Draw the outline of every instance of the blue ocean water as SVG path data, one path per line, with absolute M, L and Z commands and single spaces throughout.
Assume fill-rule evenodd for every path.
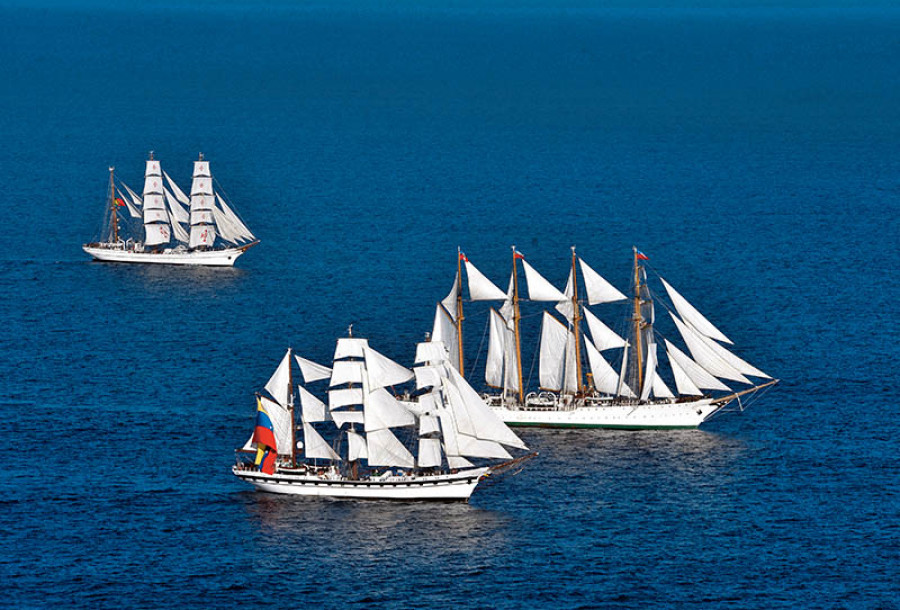
M 6 466 L 0 479 L 0 581 L 6 603 L 19 606 L 239 606 L 520 608 L 525 607 L 898 607 L 900 520 L 896 366 L 900 109 L 900 11 L 886 3 L 862 8 L 710 2 L 678 8 L 592 3 L 307 4 L 191 3 L 122 8 L 114 3 L 60 2 L 40 8 L 17 2 L 0 7 L 0 228 L 0 382 Z M 523 431 L 523 439 L 542 454 L 519 473 L 478 489 L 469 504 L 406 504 L 306 501 L 253 493 L 228 470 L 252 423 L 253 399 L 288 345 L 321 362 L 349 323 L 383 353 L 407 363 L 453 279 L 457 245 L 490 277 L 503 286 L 513 243 L 557 286 L 565 282 L 570 246 L 619 287 L 627 286 L 632 244 L 650 255 L 652 265 L 733 338 L 743 357 L 784 381 L 746 412 L 685 432 Z M 109 167 L 137 189 L 149 149 L 183 186 L 200 150 L 261 243 L 229 270 L 147 268 L 91 263 L 80 249 L 99 223 Z M 487 311 L 471 307 L 469 345 L 476 345 Z M 531 316 L 525 332 L 535 336 L 539 317 Z

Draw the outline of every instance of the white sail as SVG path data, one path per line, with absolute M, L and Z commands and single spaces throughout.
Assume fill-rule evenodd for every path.
M 350 383 L 356 383 L 358 384 L 363 382 L 364 368 L 363 362 L 350 360 L 339 360 L 334 363 L 330 380 L 330 386 L 333 387 L 339 385 Z
M 348 441 L 348 461 L 354 461 L 363 458 L 367 458 L 368 456 L 367 443 L 365 437 L 358 433 L 349 430 L 346 432 Z
M 179 202 L 185 205 L 190 205 L 190 199 L 171 178 L 166 172 L 162 172 L 172 192 L 176 198 Z
M 145 223 L 160 222 L 168 223 L 169 219 L 168 212 L 164 209 L 145 209 L 143 216 Z
M 440 302 L 455 322 L 457 317 L 457 307 L 459 284 L 459 272 L 456 273 L 453 286 L 449 294 Z
M 332 370 L 328 367 L 316 363 L 307 359 L 295 355 L 294 357 L 298 364 L 304 379 L 307 383 L 327 379 L 331 376 Z
M 433 327 L 431 336 L 431 340 L 435 342 L 442 342 L 447 349 L 450 361 L 453 367 L 459 370 L 460 366 L 459 357 L 459 346 L 457 330 L 452 319 L 442 305 L 438 304 L 436 309 Z
M 443 342 L 432 337 L 430 341 L 417 343 L 415 363 L 419 364 L 427 362 L 436 363 L 442 362 L 449 359 L 449 354 L 446 346 Z
M 457 440 L 460 454 L 464 456 L 471 457 L 498 459 L 511 459 L 512 457 L 501 444 L 494 441 L 480 439 L 463 434 L 459 434 Z
M 626 296 L 613 286 L 583 261 L 580 257 L 579 262 L 581 268 L 586 290 L 589 305 L 593 305 L 626 300 Z
M 542 389 L 566 392 L 574 392 L 577 388 L 577 372 L 575 360 L 575 352 L 574 335 L 566 327 L 545 310 L 543 317 L 540 351 L 540 384 Z
M 327 459 L 336 461 L 340 461 L 340 458 L 310 423 L 303 421 L 302 425 L 304 433 L 304 449 L 306 457 L 312 459 Z
M 209 171 L 209 161 L 195 161 L 194 166 L 190 202 L 190 217 L 191 226 L 189 246 L 193 248 L 204 246 L 210 247 L 214 244 L 216 236 L 213 215 L 214 201 L 212 189 L 212 181 Z
M 137 208 L 130 200 L 130 198 L 126 196 L 117 188 L 116 191 L 119 197 L 125 205 L 127 210 L 131 218 L 141 218 L 142 216 L 141 212 Z
M 628 351 L 630 346 L 626 341 L 626 344 L 623 353 L 619 376 L 619 381 L 617 395 L 629 398 L 636 398 L 636 396 L 629 386 L 625 382 L 628 358 Z
M 658 398 L 674 398 L 673 394 L 660 376 L 657 370 L 654 374 L 652 381 L 652 387 L 653 395 Z
M 364 348 L 368 346 L 368 339 L 347 337 L 338 339 L 334 355 L 334 360 L 351 357 L 360 358 L 364 358 Z
M 272 423 L 277 447 L 278 454 L 283 455 L 291 455 L 293 441 L 291 412 L 284 407 L 273 401 L 261 395 L 260 400 Z
M 365 420 L 364 413 L 361 411 L 331 411 L 331 416 L 337 428 L 342 428 L 346 423 L 364 424 Z
M 506 323 L 497 311 L 492 308 L 490 309 L 489 338 L 489 342 L 485 370 L 485 379 L 487 384 L 496 388 L 504 388 L 504 363 L 506 351 L 505 342 L 507 331 Z
M 466 260 L 465 265 L 467 272 L 468 283 L 470 299 L 474 301 L 489 300 L 504 300 L 506 297 L 505 293 L 501 290 L 477 269 L 473 264 Z
M 219 193 L 215 193 L 216 198 L 224 214 L 228 220 L 235 228 L 240 238 L 248 240 L 253 240 L 255 236 L 231 208 L 224 200 Z
M 394 435 L 388 428 L 367 433 L 366 437 L 368 448 L 368 465 L 373 466 L 391 466 L 411 468 L 415 467 L 415 461 L 411 453 L 406 448 Z
M 521 259 L 524 268 L 530 301 L 549 301 L 558 302 L 566 300 L 566 296 L 551 284 L 542 276 L 525 260 Z
M 429 414 L 424 414 L 419 417 L 419 436 L 425 436 L 431 434 L 439 433 L 440 431 L 438 420 L 437 416 Z
M 127 184 L 121 183 L 123 187 L 129 195 L 133 203 L 136 207 L 140 207 L 143 205 L 143 201 L 141 197 L 131 189 Z
M 473 464 L 468 460 L 460 456 L 453 456 L 447 455 L 448 466 L 452 469 L 461 469 L 473 467 Z
M 418 454 L 417 465 L 421 468 L 441 467 L 441 441 L 437 438 L 420 438 L 418 442 Z
M 506 425 L 494 412 L 491 408 L 486 405 L 481 397 L 465 380 L 456 370 L 451 368 L 448 386 L 455 387 L 462 399 L 462 405 L 453 405 L 454 413 L 458 412 L 459 406 L 464 409 L 475 428 L 473 435 L 482 440 L 490 440 L 521 449 L 527 449 L 524 443 Z
M 212 210 L 211 215 L 217 229 L 218 235 L 225 241 L 236 245 L 241 240 L 241 236 L 238 231 L 220 209 L 217 207 Z
M 660 278 L 675 308 L 682 320 L 688 323 L 697 331 L 706 336 L 728 344 L 733 344 L 733 342 L 711 323 L 679 293 L 664 279 Z
M 722 358 L 712 346 L 716 344 L 696 331 L 691 327 L 682 321 L 674 314 L 669 312 L 678 330 L 688 347 L 694 360 L 707 371 L 717 377 L 748 384 L 753 384 L 743 374 L 728 362 Z
M 594 315 L 594 314 L 586 308 L 584 310 L 586 320 L 595 346 L 600 352 L 609 349 L 624 348 L 626 340 L 613 331 Z
M 657 356 L 656 343 L 654 342 L 649 342 L 647 346 L 646 367 L 645 366 L 644 383 L 640 398 L 641 401 L 647 401 L 653 389 L 653 380 L 656 373 Z
M 614 396 L 619 394 L 619 375 L 606 360 L 590 340 L 585 339 L 584 343 L 585 345 L 589 364 L 592 372 L 594 387 L 600 392 Z M 633 395 L 629 387 L 626 395 Z
M 366 346 L 364 350 L 365 366 L 368 377 L 369 391 L 384 387 L 397 385 L 408 381 L 414 377 L 414 372 L 388 358 L 370 347 Z
M 702 367 L 693 360 L 669 341 L 665 340 L 666 349 L 670 362 L 674 368 L 676 364 L 684 373 L 695 387 L 699 389 L 705 389 L 727 391 L 731 391 L 731 389 Z M 679 387 L 679 391 L 684 394 L 693 395 L 702 394 L 702 391 L 695 394 L 688 392 L 681 392 Z M 678 377 L 676 373 L 676 382 L 678 381 Z
M 169 226 L 166 224 L 149 224 L 145 226 L 145 245 L 152 246 L 168 243 L 171 238 Z
M 367 396 L 365 404 L 365 429 L 367 433 L 373 431 L 394 427 L 415 425 L 416 421 L 415 416 L 408 410 L 384 388 L 378 388 Z
M 574 275 L 572 271 L 569 271 L 566 287 L 564 291 L 565 301 L 561 301 L 555 305 L 555 309 L 571 324 L 574 323 L 574 318 L 575 308 L 572 301 L 574 294 L 575 287 L 574 280 Z
M 174 238 L 178 241 L 182 243 L 189 243 L 189 235 L 187 231 L 181 226 L 179 222 L 172 222 L 171 227 Z
M 415 376 L 417 389 L 423 389 L 431 387 L 436 387 L 440 386 L 441 378 L 441 366 L 420 366 L 413 369 Z
M 312 394 L 302 386 L 298 386 L 303 419 L 311 423 L 328 421 L 332 419 L 326 406 L 322 401 Z
M 329 390 L 328 394 L 329 400 L 329 408 L 333 411 L 338 408 L 345 406 L 363 404 L 363 392 L 361 388 L 342 388 L 344 389 Z
M 163 193 L 145 193 L 143 198 L 144 204 L 143 206 L 145 215 L 148 210 L 165 210 L 165 201 Z
M 702 396 L 703 392 L 699 389 L 672 356 L 671 352 L 668 352 L 670 365 L 675 379 L 676 388 L 680 396 Z
M 265 387 L 266 391 L 281 405 L 287 406 L 290 390 L 290 350 L 288 350 L 268 382 Z
M 182 223 L 188 223 L 190 218 L 188 212 L 168 189 L 165 189 L 164 193 L 172 218 L 176 221 Z

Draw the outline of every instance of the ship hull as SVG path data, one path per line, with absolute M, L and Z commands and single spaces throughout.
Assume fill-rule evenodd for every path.
M 564 407 L 506 406 L 492 406 L 493 411 L 509 426 L 520 427 L 575 428 L 592 428 L 638 430 L 669 429 L 695 429 L 724 405 L 714 404 L 710 398 L 681 403 L 653 403 L 637 405 L 580 405 Z
M 130 250 L 101 247 L 90 245 L 83 246 L 83 250 L 98 261 L 143 264 L 186 265 L 203 266 L 218 266 L 222 267 L 233 266 L 238 258 L 250 247 L 257 242 L 243 246 L 219 250 L 169 252 L 138 252 Z
M 377 479 L 352 480 L 337 476 L 319 476 L 307 474 L 293 474 L 280 471 L 269 475 L 254 469 L 245 469 L 235 466 L 232 471 L 238 478 L 255 486 L 258 490 L 272 493 L 329 498 L 414 501 L 467 501 L 482 478 L 489 472 L 489 468 L 468 469 L 454 474 L 419 476 L 393 476 Z

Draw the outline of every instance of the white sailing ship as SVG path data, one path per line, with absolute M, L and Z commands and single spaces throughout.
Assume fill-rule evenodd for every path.
M 213 188 L 214 181 L 208 162 L 201 155 L 194 165 L 190 198 L 186 195 L 161 167 L 160 161 L 154 159 L 152 151 L 146 164 L 143 192 L 140 196 L 125 184 L 116 182 L 114 168 L 110 167 L 108 197 L 100 240 L 82 246 L 85 251 L 98 261 L 158 264 L 219 266 L 233 266 L 238 257 L 259 242 L 218 191 Z
M 655 301 L 647 283 L 646 256 L 633 249 L 633 295 L 630 299 L 579 258 L 572 247 L 571 269 L 565 291 L 560 291 L 535 270 L 513 246 L 513 267 L 508 290 L 504 293 L 459 252 L 457 276 L 450 294 L 437 306 L 432 336 L 452 346 L 452 366 L 464 372 L 462 269 L 465 265 L 470 301 L 502 301 L 501 309 L 490 308 L 489 337 L 484 381 L 497 392 L 484 397 L 498 415 L 510 426 L 641 429 L 694 428 L 725 410 L 743 409 L 753 396 L 779 382 L 723 347 L 733 343 L 664 279 L 659 278 L 671 302 L 667 310 L 690 355 L 660 335 L 655 325 Z M 540 390 L 527 393 L 522 372 L 520 328 L 519 260 L 523 267 L 530 301 L 551 303 L 563 319 L 543 310 L 539 357 Z M 627 339 L 610 328 L 587 306 L 630 301 Z M 676 390 L 672 392 L 660 374 L 658 345 L 662 342 Z M 580 299 L 577 271 L 580 267 L 586 298 Z M 614 368 L 604 353 L 618 354 L 618 368 Z M 725 383 L 745 384 L 736 390 Z M 583 332 L 585 321 L 591 336 Z
M 366 340 L 352 335 L 338 340 L 331 369 L 288 352 L 265 387 L 268 395 L 258 396 L 256 429 L 239 453 L 232 473 L 261 490 L 275 493 L 338 498 L 410 500 L 467 500 L 481 480 L 536 454 L 513 457 L 504 446 L 525 452 L 528 448 L 500 419 L 449 362 L 447 348 L 438 341 L 418 344 L 415 370 L 409 370 L 371 348 Z M 293 386 L 292 360 L 296 361 L 307 385 L 324 384 L 327 398 L 320 399 L 304 385 Z M 415 379 L 415 387 L 401 400 L 387 389 Z M 295 395 L 299 397 L 299 422 L 295 422 Z M 417 445 L 416 456 L 407 447 L 407 443 Z M 413 436 L 404 444 L 398 437 Z

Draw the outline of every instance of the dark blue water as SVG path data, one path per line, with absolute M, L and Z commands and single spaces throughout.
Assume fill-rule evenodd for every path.
M 897 607 L 900 551 L 897 373 L 900 168 L 900 12 L 886 4 L 859 9 L 706 4 L 684 9 L 493 4 L 344 6 L 339 9 L 283 2 L 263 10 L 237 3 L 125 9 L 110 5 L 0 8 L 0 328 L 0 401 L 4 414 L 4 466 L 0 484 L 0 579 L 6 604 L 32 606 L 205 606 L 518 608 L 523 607 Z M 349 322 L 381 351 L 407 364 L 453 278 L 457 245 L 494 281 L 504 284 L 513 243 L 557 286 L 565 279 L 570 245 L 619 287 L 627 286 L 632 245 L 734 339 L 742 356 L 784 381 L 748 411 L 688 432 L 524 431 L 523 438 L 542 454 L 520 473 L 479 489 L 468 505 L 435 505 L 305 501 L 253 493 L 230 475 L 232 452 L 250 433 L 253 398 L 288 345 L 322 362 Z M 164 269 L 92 264 L 79 249 L 99 224 L 109 166 L 138 189 L 148 149 L 183 186 L 200 150 L 262 244 L 231 269 Z M 477 343 L 485 312 L 472 307 L 470 346 Z

